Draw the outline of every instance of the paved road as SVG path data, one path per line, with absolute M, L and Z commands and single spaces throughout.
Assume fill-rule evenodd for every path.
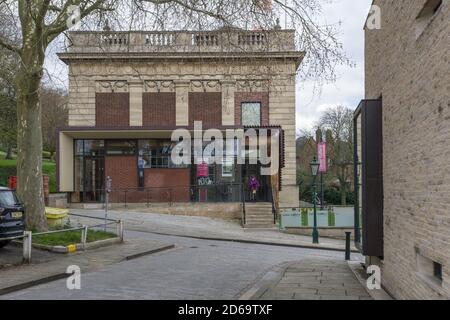
M 233 299 L 237 298 L 246 290 L 255 284 L 259 278 L 276 265 L 291 261 L 299 261 L 310 258 L 319 259 L 343 259 L 343 253 L 320 250 L 281 247 L 262 245 L 203 240 L 136 232 L 128 232 L 127 237 L 143 237 L 150 240 L 154 240 L 175 244 L 176 248 L 171 250 L 106 267 L 103 270 L 82 274 L 81 282 L 82 289 L 71 291 L 66 288 L 65 280 L 60 280 L 0 297 L 2 299 Z
M 259 229 L 243 229 L 241 225 L 236 221 L 229 221 L 204 217 L 171 215 L 154 213 L 125 210 L 112 210 L 108 212 L 110 218 L 120 219 L 124 220 L 125 229 L 135 231 L 160 233 L 168 235 L 179 235 L 202 238 L 217 239 L 236 239 L 269 243 L 274 243 L 319 248 L 344 250 L 345 246 L 345 240 L 332 239 L 321 237 L 319 245 L 313 245 L 311 236 L 297 235 L 283 233 L 278 231 L 278 229 L 269 230 Z M 80 214 L 92 217 L 104 217 L 104 210 L 71 209 L 71 214 Z M 96 224 L 99 222 L 91 219 L 80 218 L 72 215 L 70 218 L 73 223 L 81 222 L 80 223 L 89 225 L 93 223 Z M 153 210 L 143 208 L 140 210 Z

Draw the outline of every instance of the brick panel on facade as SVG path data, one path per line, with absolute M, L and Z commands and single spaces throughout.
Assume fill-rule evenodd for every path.
M 242 125 L 241 117 L 242 113 L 241 108 L 241 104 L 247 102 L 261 103 L 261 126 L 269 126 L 269 92 L 235 92 L 235 125 Z
M 145 188 L 149 188 L 150 196 L 149 194 L 150 202 L 190 202 L 190 169 L 186 168 L 180 169 L 172 169 L 145 169 L 144 173 L 145 183 Z
M 105 177 L 110 176 L 112 179 L 112 187 L 113 191 L 110 197 L 110 202 L 125 202 L 125 194 L 124 190 L 119 189 L 134 188 L 138 187 L 137 156 L 106 156 L 105 159 Z M 127 202 L 131 202 L 129 196 L 131 192 L 127 191 Z
M 192 127 L 195 121 L 202 121 L 203 127 L 220 127 L 222 124 L 222 97 L 220 92 L 189 92 L 189 123 Z
M 159 93 L 143 93 L 143 125 L 150 127 L 161 127 L 176 126 L 176 94 L 171 92 L 163 92 Z
M 96 127 L 124 127 L 129 126 L 130 111 L 129 104 L 130 104 L 129 93 L 96 93 L 95 103 L 96 111 Z

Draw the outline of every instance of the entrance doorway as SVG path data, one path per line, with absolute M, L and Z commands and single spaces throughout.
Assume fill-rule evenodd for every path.
M 84 191 L 82 195 L 82 202 L 102 202 L 104 195 L 104 179 L 105 181 L 104 172 L 104 157 L 84 157 Z
M 272 201 L 272 197 L 270 188 L 271 184 L 270 180 L 270 176 L 261 176 L 261 164 L 251 164 L 247 163 L 242 166 L 242 171 L 243 181 L 245 193 L 245 201 L 251 201 L 251 191 L 249 190 L 248 183 L 251 176 L 255 176 L 258 181 L 260 186 L 255 196 L 255 201 L 260 202 L 268 202 Z

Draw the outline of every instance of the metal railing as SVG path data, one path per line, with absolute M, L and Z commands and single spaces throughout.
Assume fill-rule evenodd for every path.
M 124 236 L 124 226 L 122 220 L 108 219 L 84 215 L 76 214 L 69 214 L 69 216 L 74 216 L 105 221 L 101 224 L 87 225 L 81 225 L 76 227 L 61 229 L 53 230 L 42 232 L 33 233 L 32 231 L 24 231 L 24 234 L 22 235 L 7 238 L 1 240 L 22 240 L 23 248 L 23 263 L 31 263 L 32 257 L 33 237 L 52 234 L 68 232 L 73 231 L 81 231 L 80 238 L 80 243 L 83 250 L 87 249 L 86 248 L 88 232 L 89 229 L 95 229 L 103 227 L 106 232 L 107 226 L 111 225 L 115 225 L 117 237 L 123 242 Z
M 125 208 L 130 204 L 144 204 L 148 207 L 154 204 L 168 204 L 170 207 L 176 203 L 216 203 L 241 202 L 244 196 L 242 188 L 242 184 L 228 183 L 212 184 L 183 186 L 159 187 L 145 187 L 141 188 L 137 187 L 129 188 L 112 188 L 108 195 L 110 204 L 122 204 Z M 106 196 L 106 189 L 96 189 L 98 190 L 79 192 L 84 195 L 77 201 L 72 201 L 73 203 L 82 202 L 87 203 L 89 202 L 104 203 Z

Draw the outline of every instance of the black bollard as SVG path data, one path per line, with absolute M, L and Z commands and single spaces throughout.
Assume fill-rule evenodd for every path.
M 345 249 L 345 260 L 348 261 L 350 260 L 350 244 L 351 232 L 345 232 L 346 236 Z

